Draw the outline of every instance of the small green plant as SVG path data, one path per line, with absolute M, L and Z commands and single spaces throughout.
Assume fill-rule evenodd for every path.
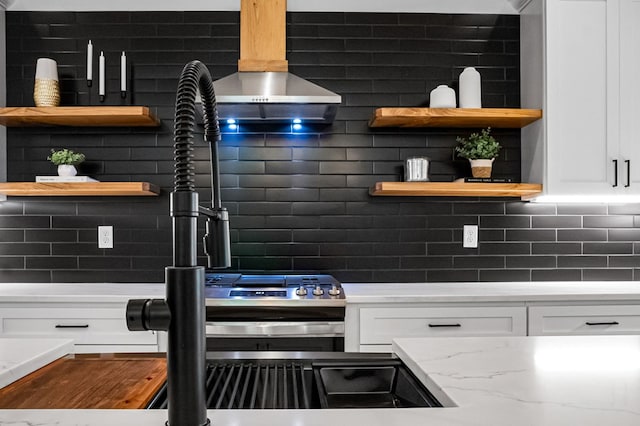
M 480 159 L 492 159 L 497 157 L 501 147 L 499 143 L 490 135 L 490 128 L 482 129 L 480 134 L 476 133 L 471 134 L 468 139 L 457 137 L 456 140 L 460 144 L 454 148 L 458 156 L 464 158 L 471 160 Z
M 77 153 L 73 151 L 68 149 L 56 150 L 52 149 L 50 155 L 46 158 L 56 166 L 63 165 L 77 165 L 81 163 L 85 160 L 85 155 L 81 153 Z

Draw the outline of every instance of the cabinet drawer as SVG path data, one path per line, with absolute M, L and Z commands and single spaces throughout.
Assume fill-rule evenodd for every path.
M 601 305 L 597 306 L 529 306 L 529 335 L 573 335 L 606 334 L 640 334 L 640 306 L 634 305 Z
M 98 309 L 76 308 L 54 308 L 38 309 L 6 308 L 1 310 L 1 330 L 4 337 L 56 337 L 73 339 L 76 345 L 96 344 L 103 345 L 119 344 L 128 345 L 157 345 L 157 335 L 151 332 L 132 332 L 127 329 L 126 325 L 124 308 L 106 308 Z
M 524 307 L 486 307 L 442 308 L 360 308 L 360 345 L 383 344 L 391 344 L 392 339 L 402 337 L 470 336 L 483 335 L 489 336 L 504 335 L 526 335 L 526 311 Z

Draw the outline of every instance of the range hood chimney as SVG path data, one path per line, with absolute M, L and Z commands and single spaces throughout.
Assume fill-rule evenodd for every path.
M 331 123 L 335 117 L 341 96 L 288 72 L 288 63 L 286 59 L 286 0 L 241 0 L 240 17 L 240 58 L 238 62 L 238 72 L 213 82 L 217 100 L 219 118 L 223 120 L 233 119 L 245 122 L 290 122 L 296 118 L 305 123 Z

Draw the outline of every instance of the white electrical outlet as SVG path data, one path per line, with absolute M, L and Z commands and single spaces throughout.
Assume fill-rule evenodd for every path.
M 113 248 L 113 226 L 98 226 L 98 248 Z
M 463 225 L 463 248 L 478 248 L 478 225 Z

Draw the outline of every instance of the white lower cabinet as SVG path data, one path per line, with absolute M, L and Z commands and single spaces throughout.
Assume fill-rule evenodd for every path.
M 528 334 L 533 336 L 550 335 L 591 335 L 614 334 L 640 334 L 640 305 L 566 305 L 562 306 L 529 306 L 528 311 L 529 324 L 528 329 Z
M 393 338 L 410 337 L 495 336 L 526 336 L 526 309 L 523 303 L 521 306 L 420 306 L 402 305 L 381 307 L 377 306 L 355 308 L 358 312 L 359 327 L 357 341 L 351 336 L 347 335 L 345 339 L 345 349 L 364 352 L 390 352 Z M 355 328 L 347 326 L 347 331 L 353 331 Z
M 142 332 L 132 332 L 127 329 L 125 318 L 126 303 L 100 303 L 96 302 L 80 303 L 61 303 L 6 303 L 0 305 L 0 337 L 56 338 L 68 338 L 74 340 L 75 353 L 117 352 L 158 352 L 158 333 L 148 331 Z

